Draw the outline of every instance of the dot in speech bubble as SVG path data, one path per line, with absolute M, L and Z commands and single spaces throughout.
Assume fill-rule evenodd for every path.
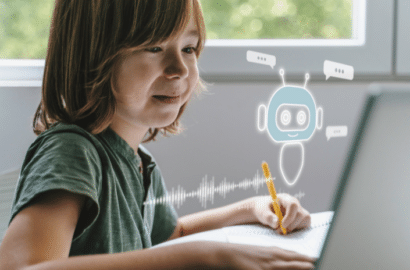
M 326 136 L 328 141 L 333 137 L 346 137 L 347 135 L 348 130 L 347 126 L 329 126 L 327 127 L 326 128 Z
M 331 61 L 327 60 L 325 60 L 323 70 L 327 80 L 331 77 L 335 77 L 343 79 L 352 80 L 353 80 L 354 74 L 354 70 L 353 66 L 351 66 Z
M 265 54 L 253 51 L 248 50 L 247 53 L 247 61 L 250 62 L 267 65 L 271 66 L 272 70 L 276 64 L 276 57 L 272 55 Z

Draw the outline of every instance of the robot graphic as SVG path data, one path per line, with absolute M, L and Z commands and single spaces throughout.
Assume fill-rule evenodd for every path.
M 321 107 L 317 108 L 313 97 L 310 92 L 306 89 L 306 85 L 309 78 L 309 74 L 305 74 L 305 83 L 303 88 L 297 86 L 285 85 L 284 74 L 284 70 L 281 68 L 280 73 L 284 86 L 278 89 L 271 98 L 267 109 L 263 104 L 258 107 L 258 128 L 261 132 L 267 129 L 268 133 L 273 140 L 278 143 L 283 143 L 280 152 L 279 166 L 283 178 L 288 185 L 292 186 L 297 182 L 302 170 L 304 162 L 304 148 L 301 142 L 309 140 L 316 129 L 320 130 L 323 125 L 323 110 Z M 299 169 L 294 179 L 289 179 L 285 173 L 283 166 L 283 157 L 286 147 L 295 146 L 300 148 L 302 161 Z M 263 124 L 261 128 L 260 124 L 261 115 L 263 118 Z

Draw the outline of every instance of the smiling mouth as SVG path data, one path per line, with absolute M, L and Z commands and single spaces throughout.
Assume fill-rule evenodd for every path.
M 170 96 L 160 95 L 157 95 L 153 96 L 153 97 L 161 102 L 166 103 L 174 103 L 178 101 L 179 101 L 180 96 Z
M 298 134 L 292 135 L 288 134 L 288 136 L 293 138 L 294 137 L 298 136 Z

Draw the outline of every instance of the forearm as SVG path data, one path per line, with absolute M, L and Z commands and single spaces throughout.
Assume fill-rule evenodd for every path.
M 181 225 L 181 231 L 180 236 L 183 236 L 204 231 L 211 230 L 233 225 L 253 223 L 258 222 L 252 213 L 252 209 L 254 201 L 250 199 L 247 199 L 242 201 L 222 207 L 204 211 L 181 217 L 179 221 Z
M 197 268 L 216 265 L 215 258 L 215 246 L 209 242 L 193 242 L 156 248 L 113 254 L 91 255 L 71 257 L 59 260 L 49 261 L 23 268 L 25 270 L 50 270 L 54 269 L 81 270 L 103 270 L 107 269 L 111 270 L 144 269 L 199 269 Z

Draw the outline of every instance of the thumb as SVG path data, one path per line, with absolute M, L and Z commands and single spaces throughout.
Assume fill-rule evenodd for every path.
M 278 218 L 274 213 L 270 213 L 268 217 L 268 225 L 274 229 L 277 229 L 279 227 L 279 223 Z

